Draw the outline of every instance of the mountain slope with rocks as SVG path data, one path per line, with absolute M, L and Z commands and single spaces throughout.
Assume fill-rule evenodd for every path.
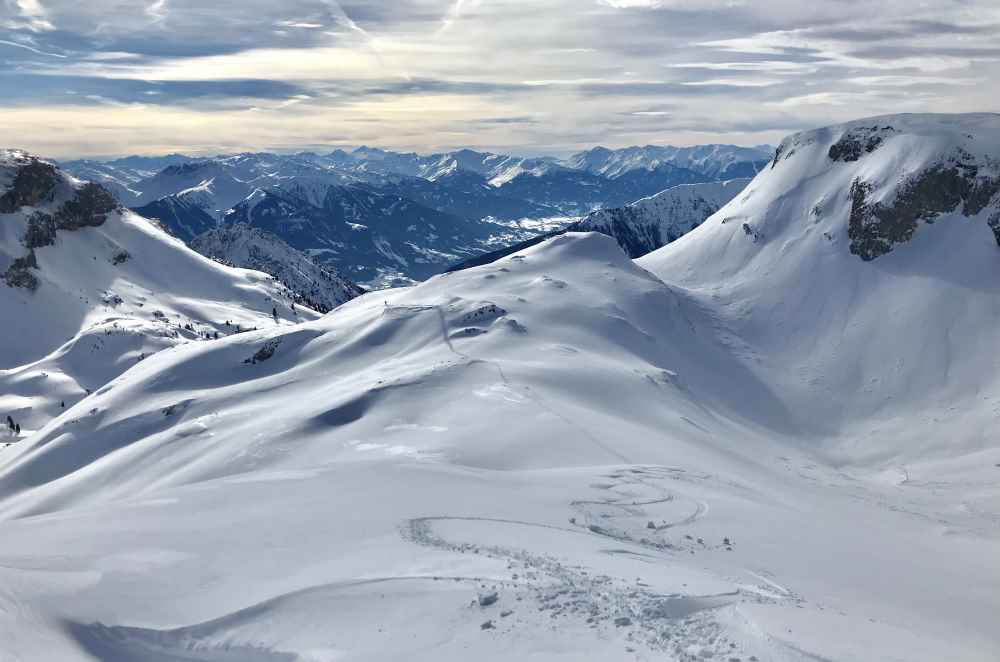
M 273 276 L 292 293 L 295 302 L 317 311 L 324 313 L 362 294 L 364 290 L 331 268 L 318 265 L 305 254 L 291 247 L 274 234 L 242 224 L 234 224 L 210 230 L 194 238 L 190 243 L 190 247 L 205 256 L 231 266 L 257 270 Z
M 781 142 L 774 160 L 743 192 L 694 231 L 638 261 L 643 267 L 695 294 L 718 311 L 720 321 L 769 372 L 767 379 L 789 405 L 789 417 L 806 435 L 829 439 L 830 454 L 879 458 L 905 456 L 926 459 L 930 453 L 952 457 L 991 448 L 992 402 L 1000 397 L 1000 381 L 987 348 L 998 341 L 1000 246 L 993 229 L 1000 214 L 1000 114 L 900 115 L 873 118 L 796 134 Z
M 295 248 L 308 253 L 318 264 L 331 265 L 364 287 L 382 287 L 429 277 L 462 258 L 479 250 L 500 227 L 488 222 L 472 222 L 425 206 L 406 198 L 365 185 L 329 186 L 320 202 L 281 188 L 259 190 L 231 210 L 224 219 L 225 224 L 242 223 L 271 232 Z
M 717 211 L 743 190 L 750 180 L 741 179 L 722 182 L 683 185 L 671 188 L 650 197 L 639 200 L 625 207 L 605 209 L 593 212 L 570 227 L 573 231 L 596 231 L 614 237 L 630 257 L 636 258 L 651 252 L 679 238 L 692 230 Z
M 287 291 L 269 275 L 260 272 L 227 268 L 200 256 L 141 217 L 122 208 L 105 188 L 73 179 L 49 163 L 23 152 L 1 151 L 0 164 L 0 307 L 5 311 L 3 343 L 0 349 L 0 410 L 20 422 L 24 430 L 35 429 L 148 356 L 166 348 L 251 328 L 316 318 L 316 312 L 301 306 L 293 315 Z

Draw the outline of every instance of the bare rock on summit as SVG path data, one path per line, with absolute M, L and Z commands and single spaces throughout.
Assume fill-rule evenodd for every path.
M 0 213 L 12 213 L 24 206 L 34 206 L 50 199 L 56 187 L 58 176 L 54 166 L 36 158 L 32 157 L 23 165 L 18 168 L 10 188 L 0 198 Z

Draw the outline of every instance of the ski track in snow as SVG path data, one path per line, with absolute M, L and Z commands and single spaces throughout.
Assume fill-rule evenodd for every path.
M 552 556 L 515 547 L 454 541 L 435 531 L 435 525 L 448 522 L 472 522 L 550 530 L 564 535 L 613 540 L 624 547 L 600 550 L 606 555 L 625 555 L 645 563 L 678 564 L 677 555 L 690 551 L 684 544 L 668 543 L 661 533 L 692 524 L 708 512 L 708 503 L 691 500 L 661 484 L 685 473 L 681 468 L 654 466 L 630 466 L 605 475 L 612 483 L 592 486 L 620 494 L 608 499 L 581 499 L 570 502 L 569 507 L 581 516 L 570 518 L 568 526 L 504 518 L 442 515 L 425 516 L 408 520 L 400 526 L 402 538 L 422 546 L 446 552 L 478 555 L 504 562 L 511 573 L 511 580 L 477 581 L 481 590 L 498 592 L 519 606 L 511 609 L 546 614 L 557 625 L 563 619 L 575 619 L 605 638 L 620 629 L 629 645 L 672 654 L 679 660 L 713 659 L 742 660 L 743 643 L 728 636 L 714 614 L 720 609 L 742 603 L 767 604 L 801 604 L 805 601 L 783 587 L 755 573 L 747 573 L 762 582 L 758 588 L 741 582 L 732 592 L 708 594 L 660 593 L 637 578 L 633 581 L 598 573 Z M 662 521 L 649 536 L 641 536 L 628 530 L 648 518 L 646 507 L 685 500 L 693 506 L 693 512 L 674 521 Z M 802 660 L 822 660 L 765 635 L 767 642 Z M 518 619 L 489 621 L 504 634 L 518 627 Z M 657 493 L 657 498 L 635 499 L 636 487 Z M 706 547 L 692 538 L 689 547 Z

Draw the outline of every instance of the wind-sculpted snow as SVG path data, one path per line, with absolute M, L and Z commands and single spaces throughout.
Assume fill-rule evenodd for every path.
M 996 649 L 997 528 L 988 514 L 995 496 L 982 457 L 927 464 L 891 461 L 829 466 L 821 440 L 767 356 L 733 333 L 730 310 L 695 291 L 670 286 L 630 260 L 609 236 L 569 233 L 480 267 L 435 277 L 415 287 L 364 294 L 316 321 L 244 333 L 155 354 L 0 456 L 0 509 L 5 541 L 0 553 L 0 605 L 0 633 L 15 656 L 53 659 L 452 660 L 644 660 L 983 659 Z M 937 596 L 961 586 L 981 586 L 942 612 Z

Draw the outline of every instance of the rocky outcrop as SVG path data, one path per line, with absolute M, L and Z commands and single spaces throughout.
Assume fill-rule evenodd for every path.
M 34 272 L 38 267 L 35 250 L 55 243 L 58 230 L 70 231 L 103 225 L 109 214 L 119 208 L 116 199 L 102 186 L 91 183 L 79 185 L 58 171 L 52 164 L 14 152 L 9 156 L 15 169 L 7 190 L 0 198 L 0 213 L 13 214 L 25 207 L 43 207 L 28 216 L 21 242 L 28 252 L 25 256 L 14 259 L 3 274 L 3 280 L 8 286 L 22 288 L 34 291 L 40 282 Z
M 851 253 L 868 261 L 890 252 L 895 244 L 908 241 L 922 222 L 931 223 L 941 214 L 960 211 L 964 216 L 975 216 L 992 204 L 999 210 L 986 221 L 1000 246 L 1000 177 L 979 176 L 979 167 L 958 162 L 952 162 L 928 169 L 910 178 L 901 185 L 893 202 L 888 204 L 868 200 L 874 187 L 869 183 L 856 179 L 851 188 L 851 208 L 848 230 Z
M 15 259 L 4 273 L 3 278 L 5 283 L 11 287 L 18 287 L 26 289 L 33 292 L 38 287 L 38 279 L 31 270 L 37 269 L 37 262 L 35 254 L 32 249 L 28 254 L 20 258 Z
M 19 167 L 14 177 L 11 187 L 0 198 L 0 213 L 12 213 L 24 206 L 34 206 L 50 200 L 59 179 L 56 169 L 53 165 L 32 157 L 26 164 Z
M 52 216 L 41 212 L 37 212 L 28 218 L 26 231 L 22 239 L 22 243 L 26 248 L 31 249 L 51 245 L 55 242 L 56 234 L 56 225 Z
M 868 127 L 857 127 L 847 132 L 835 143 L 829 148 L 828 155 L 832 161 L 853 162 L 859 160 L 863 155 L 874 152 L 890 136 L 896 132 L 891 126 L 880 126 L 876 125 Z
M 84 227 L 95 227 L 103 224 L 108 214 L 120 207 L 113 195 L 100 185 L 92 183 L 86 183 L 77 191 L 75 196 L 64 203 L 55 213 L 54 220 L 57 229 L 73 231 Z

